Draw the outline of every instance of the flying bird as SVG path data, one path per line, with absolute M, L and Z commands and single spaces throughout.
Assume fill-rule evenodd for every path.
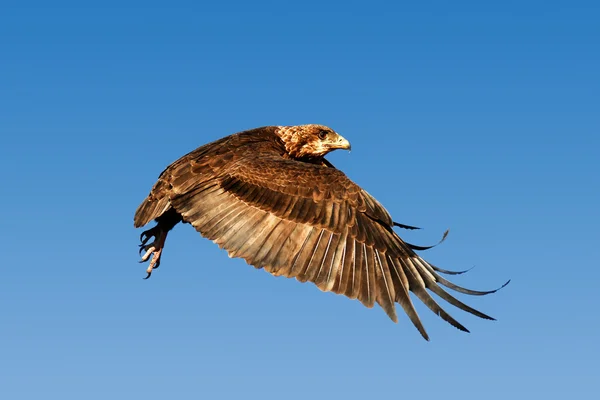
M 394 231 L 394 226 L 409 229 L 419 228 L 395 222 L 379 202 L 323 157 L 335 149 L 351 150 L 350 142 L 334 131 L 323 125 L 310 124 L 297 126 L 268 126 L 237 133 L 200 147 L 177 160 L 163 171 L 147 197 L 137 209 L 134 219 L 134 227 L 139 228 L 156 219 L 157 225 L 141 234 L 140 245 L 141 262 L 149 262 L 146 279 L 159 266 L 169 231 L 180 222 L 191 224 L 202 236 L 211 240 L 227 251 L 230 257 L 240 257 L 256 268 L 263 268 L 274 276 L 294 277 L 301 282 L 311 281 L 322 291 L 338 293 L 359 301 L 370 309 L 378 303 L 393 321 L 397 323 L 396 302 L 400 305 L 424 338 L 430 340 L 411 300 L 410 291 L 437 315 L 458 329 L 468 332 L 466 328 L 440 307 L 429 292 L 465 311 L 488 320 L 493 318 L 465 304 L 446 291 L 441 286 L 469 295 L 485 295 L 500 290 L 476 291 L 457 286 L 440 275 L 466 273 L 440 269 L 415 253 L 430 248 L 408 244 Z

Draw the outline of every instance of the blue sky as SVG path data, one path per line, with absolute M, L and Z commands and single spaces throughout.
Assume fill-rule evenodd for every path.
M 2 256 L 0 286 L 0 397 L 9 399 L 202 398 L 369 398 L 373 396 L 476 399 L 593 397 L 598 368 L 600 325 L 598 292 L 600 101 L 600 6 L 590 1 L 464 1 L 303 3 L 263 2 L 181 3 L 105 1 L 89 8 L 60 2 L 4 2 L 0 14 L 0 166 L 2 170 Z M 169 237 L 161 267 L 148 282 L 136 256 L 139 232 L 132 227 L 133 212 L 164 167 L 181 155 L 207 142 L 250 127 L 306 123 L 328 124 L 352 142 L 352 153 L 332 154 L 329 160 L 383 203 L 397 221 L 425 228 L 418 232 L 400 232 L 410 243 L 434 244 L 447 227 L 452 231 L 445 243 L 422 256 L 449 270 L 477 267 L 454 281 L 476 289 L 494 288 L 511 278 L 513 283 L 495 295 L 468 299 L 468 303 L 498 318 L 497 322 L 484 321 L 447 306 L 473 333 L 460 332 L 417 305 L 432 340 L 426 343 L 403 314 L 395 326 L 380 309 L 370 310 L 340 296 L 321 293 L 316 287 L 269 275 L 231 258 L 188 226 L 178 226 Z

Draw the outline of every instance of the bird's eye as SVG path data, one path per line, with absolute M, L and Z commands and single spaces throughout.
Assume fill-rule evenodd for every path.
M 319 139 L 324 140 L 327 136 L 328 132 L 323 130 L 321 131 L 320 131 L 318 135 Z

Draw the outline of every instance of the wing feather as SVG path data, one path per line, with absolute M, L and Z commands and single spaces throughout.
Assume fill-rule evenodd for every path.
M 403 268 L 399 259 L 393 259 L 388 255 L 388 259 L 393 267 L 394 276 L 398 289 L 396 292 L 396 300 L 401 306 L 413 324 L 425 339 L 429 340 L 428 335 L 421 321 L 409 295 L 409 283 Z
M 376 278 L 379 283 L 375 286 L 379 288 L 376 300 L 378 304 L 382 307 L 387 314 L 394 322 L 398 322 L 395 306 L 395 290 L 393 286 L 390 270 L 385 254 L 382 254 L 378 251 L 374 251 L 376 268 L 375 266 Z
M 374 306 L 375 302 L 374 286 L 375 282 L 374 259 L 373 248 L 362 242 L 361 246 L 362 260 L 363 264 L 361 268 L 363 273 L 362 283 L 360 291 L 359 299 L 366 307 L 371 308 Z
M 329 232 L 328 235 L 327 244 L 324 251 L 324 254 L 318 258 L 320 264 L 318 270 L 314 279 L 310 279 L 320 288 L 323 289 L 324 285 L 323 285 L 326 278 L 326 271 L 328 271 L 333 259 L 335 255 L 334 252 L 337 245 L 337 240 L 339 239 L 339 235 L 336 236 L 333 232 Z

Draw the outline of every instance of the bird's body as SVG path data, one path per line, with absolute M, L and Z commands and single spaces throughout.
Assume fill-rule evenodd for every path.
M 439 306 L 429 294 L 427 289 L 459 308 L 486 319 L 492 318 L 464 304 L 443 290 L 438 283 L 467 294 L 480 295 L 490 293 L 469 290 L 454 285 L 439 275 L 440 269 L 420 258 L 414 251 L 423 249 L 404 242 L 392 228 L 396 224 L 383 206 L 325 159 L 324 155 L 335 149 L 349 149 L 349 142 L 330 129 L 319 124 L 288 127 L 271 126 L 238 133 L 200 147 L 171 164 L 160 176 L 147 198 L 136 211 L 134 225 L 140 228 L 156 218 L 158 225 L 142 234 L 143 261 L 150 260 L 148 275 L 158 266 L 167 233 L 179 222 L 189 223 L 204 236 L 226 250 L 230 257 L 240 257 L 257 268 L 264 268 L 268 273 L 314 282 L 322 291 L 331 291 L 357 299 L 370 308 L 377 302 L 393 321 L 397 321 L 395 302 L 399 303 L 424 337 L 428 338 L 409 296 L 410 290 L 434 312 L 459 329 L 467 330 Z M 156 238 L 152 243 L 147 244 L 150 237 Z

